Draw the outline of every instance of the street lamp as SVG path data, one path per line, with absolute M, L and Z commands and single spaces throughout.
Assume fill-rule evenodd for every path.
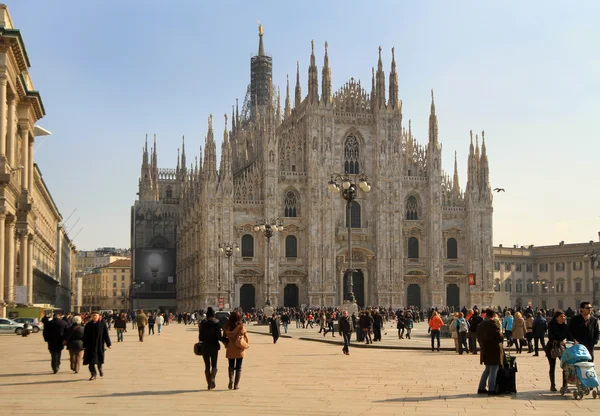
M 220 243 L 219 248 L 220 252 L 226 255 L 228 259 L 228 281 L 227 286 L 228 300 L 229 308 L 232 309 L 231 293 L 233 284 L 233 277 L 231 274 L 232 270 L 231 269 L 232 256 L 234 252 L 239 252 L 240 249 L 237 243 Z
M 346 273 L 349 278 L 347 300 L 351 303 L 355 303 L 355 298 L 353 288 L 353 274 L 354 270 L 352 264 L 352 244 L 351 233 L 352 229 L 351 216 L 351 209 L 352 203 L 358 196 L 358 187 L 365 193 L 371 191 L 371 186 L 366 175 L 362 172 L 357 174 L 340 174 L 336 173 L 332 174 L 327 188 L 333 193 L 338 193 L 342 189 L 342 196 L 346 201 L 346 217 L 348 232 L 348 268 Z
M 139 298 L 138 289 L 144 286 L 145 282 L 142 282 L 136 283 L 134 280 L 131 284 L 131 288 L 133 289 L 135 297 L 132 296 L 131 298 L 132 304 L 132 310 L 135 310 L 135 305 L 134 300 L 137 300 L 138 302 L 138 309 L 139 307 Z
M 266 269 L 267 291 L 267 298 L 265 304 L 267 306 L 271 306 L 270 297 L 270 240 L 274 233 L 280 231 L 284 231 L 283 222 L 280 218 L 276 218 L 269 221 L 263 220 L 258 221 L 254 227 L 254 232 L 262 232 L 267 239 L 267 265 Z
M 600 266 L 600 252 L 594 250 L 584 252 L 583 258 L 590 261 L 590 267 L 592 271 L 592 305 L 596 307 L 596 287 L 595 276 L 596 262 L 598 262 L 598 266 Z

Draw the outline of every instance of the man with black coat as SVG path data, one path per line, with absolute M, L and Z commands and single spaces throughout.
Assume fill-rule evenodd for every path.
M 546 348 L 545 339 L 545 335 L 548 328 L 548 324 L 542 312 L 538 310 L 536 313 L 536 317 L 533 322 L 532 329 L 534 341 L 535 348 L 535 352 L 534 357 L 539 355 L 538 350 L 539 344 L 541 341 L 542 349 L 545 350 Z
M 43 336 L 44 340 L 48 345 L 48 349 L 51 355 L 51 366 L 55 375 L 59 371 L 61 360 L 61 354 L 64 347 L 64 338 L 65 330 L 69 327 L 66 321 L 62 319 L 62 312 L 56 312 L 52 320 L 50 320 L 44 325 Z
M 469 320 L 468 341 L 469 339 L 469 352 L 473 354 L 477 354 L 477 327 L 483 322 L 483 318 L 479 315 L 479 311 L 475 308 L 472 315 Z
M 342 350 L 345 355 L 349 355 L 349 347 L 351 338 L 351 334 L 353 331 L 353 325 L 350 318 L 348 316 L 348 312 L 343 310 L 343 315 L 339 318 L 338 322 L 338 326 L 339 334 L 343 336 L 344 344 Z
M 481 376 L 477 393 L 481 394 L 496 395 L 496 379 L 501 361 L 501 345 L 503 341 L 503 336 L 500 331 L 499 327 L 494 320 L 494 311 L 491 309 L 486 309 L 484 313 L 485 314 L 484 321 L 477 326 L 477 337 L 481 349 L 480 362 L 486 366 Z M 488 391 L 485 389 L 487 380 Z
M 97 365 L 98 371 L 101 377 L 103 376 L 103 371 L 102 366 L 104 363 L 104 356 L 105 346 L 110 349 L 111 347 L 111 342 L 106 324 L 100 317 L 99 312 L 92 312 L 90 320 L 85 326 L 84 330 L 83 345 L 85 350 L 83 364 L 88 365 L 91 374 L 90 381 L 96 379 L 96 371 L 95 366 Z
M 594 346 L 599 342 L 600 334 L 598 319 L 591 315 L 592 309 L 590 302 L 582 302 L 580 305 L 580 314 L 571 318 L 569 325 L 569 330 L 574 339 L 579 343 L 585 346 L 588 350 L 591 356 L 593 363 L 594 359 Z
M 373 320 L 373 329 L 374 335 L 373 340 L 376 341 L 381 341 L 382 337 L 381 331 L 383 326 L 383 316 L 376 310 L 374 311 Z
M 273 313 L 271 317 L 269 318 L 269 322 L 272 338 L 273 336 L 273 342 L 276 343 L 280 335 L 280 328 L 279 330 L 280 321 L 276 313 Z

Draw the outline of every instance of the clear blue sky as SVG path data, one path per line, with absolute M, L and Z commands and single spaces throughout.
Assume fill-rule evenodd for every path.
M 54 133 L 38 147 L 34 156 L 64 217 L 77 208 L 70 224 L 81 218 L 73 233 L 84 227 L 75 242 L 81 250 L 105 246 L 129 247 L 129 210 L 136 196 L 144 135 L 157 133 L 160 167 L 174 167 L 181 136 L 185 134 L 188 159 L 192 161 L 206 134 L 208 114 L 214 113 L 216 130 L 223 131 L 222 113 L 229 112 L 237 96 L 242 100 L 249 80 L 249 59 L 257 50 L 257 19 L 265 26 L 265 48 L 273 57 L 274 82 L 284 90 L 286 73 L 293 79 L 298 59 L 305 94 L 311 38 L 315 40 L 320 75 L 324 41 L 328 41 L 334 91 L 352 76 L 369 85 L 371 69 L 377 62 L 377 47 L 383 46 L 386 77 L 390 68 L 391 48 L 395 46 L 404 119 L 412 119 L 413 131 L 419 141 L 426 142 L 431 87 L 435 92 L 445 170 L 452 172 L 454 150 L 458 152 L 461 186 L 465 185 L 470 130 L 486 132 L 492 187 L 504 187 L 507 192 L 494 195 L 494 243 L 507 245 L 548 244 L 595 240 L 600 227 L 598 174 L 600 151 L 600 106 L 599 1 L 512 1 L 502 2 L 462 1 L 320 1 L 316 2 L 155 0 L 57 1 L 7 0 L 15 27 L 21 29 L 32 64 L 33 82 L 42 95 L 48 115 L 39 123 Z

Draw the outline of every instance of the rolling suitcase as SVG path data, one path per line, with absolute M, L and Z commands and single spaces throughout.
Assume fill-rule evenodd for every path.
M 517 369 L 516 358 L 511 356 L 509 351 L 509 354 L 504 353 L 502 363 L 499 368 L 496 379 L 496 387 L 495 389 L 497 394 L 517 394 L 516 379 L 516 375 Z

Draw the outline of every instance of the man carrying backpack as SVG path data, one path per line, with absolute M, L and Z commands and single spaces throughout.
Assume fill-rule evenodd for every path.
M 459 355 L 463 355 L 463 351 L 469 351 L 467 343 L 467 336 L 469 328 L 469 324 L 464 317 L 464 313 L 460 312 L 458 317 L 455 322 L 458 338 L 459 351 Z

